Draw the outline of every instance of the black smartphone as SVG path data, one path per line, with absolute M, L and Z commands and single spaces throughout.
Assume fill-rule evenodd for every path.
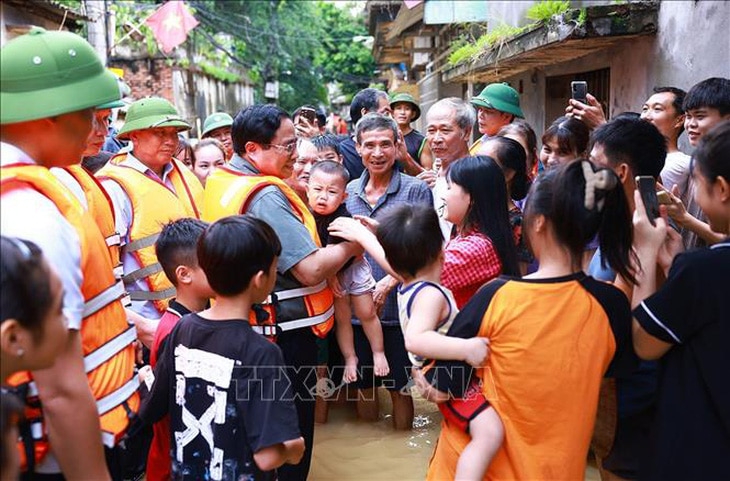
M 316 113 L 314 109 L 307 107 L 301 107 L 299 113 L 299 117 L 304 118 L 312 125 L 315 125 L 316 117 Z
M 656 180 L 650 176 L 637 176 L 635 179 L 643 202 L 646 209 L 647 215 L 652 225 L 655 225 L 655 219 L 659 217 L 659 205 L 656 190 Z
M 587 103 L 587 81 L 571 81 L 571 97 L 575 100 L 585 104 Z

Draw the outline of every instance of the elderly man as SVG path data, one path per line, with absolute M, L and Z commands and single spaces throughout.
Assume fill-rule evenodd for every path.
M 178 143 L 178 132 L 191 128 L 168 101 L 161 98 L 151 97 L 136 101 L 129 108 L 125 123 L 117 137 L 133 141 L 133 151 L 112 158 L 108 164 L 97 173 L 113 203 L 118 232 L 122 240 L 123 279 L 131 298 L 133 310 L 145 318 L 152 320 L 158 320 L 165 311 L 167 303 L 175 294 L 175 289 L 165 275 L 156 257 L 154 244 L 163 226 L 171 221 L 184 217 L 200 217 L 198 204 L 202 202 L 202 187 L 195 174 L 173 157 Z M 148 345 L 156 323 L 144 328 L 138 323 L 140 339 Z
M 317 354 L 316 338 L 325 338 L 334 321 L 333 295 L 325 280 L 334 276 L 351 257 L 361 252 L 359 246 L 349 242 L 321 247 L 314 220 L 306 204 L 284 181 L 292 175 L 297 154 L 297 141 L 294 124 L 284 110 L 274 105 L 255 105 L 243 109 L 235 118 L 232 130 L 233 144 L 235 153 L 229 165 L 218 169 L 208 178 L 205 190 L 204 218 L 210 222 L 229 215 L 245 213 L 264 220 L 275 230 L 282 244 L 282 251 L 277 264 L 277 280 L 271 301 L 264 306 L 271 315 L 263 324 L 255 326 L 258 331 L 275 341 L 281 347 L 296 400 L 300 429 L 306 444 L 305 456 L 297 466 L 285 465 L 277 470 L 281 480 L 306 480 L 310 465 L 313 441 Z
M 91 46 L 82 38 L 68 32 L 50 32 L 35 27 L 30 33 L 10 41 L 1 51 L 0 118 L 2 201 L 0 205 L 0 230 L 2 234 L 29 240 L 41 247 L 45 257 L 61 278 L 64 290 L 63 310 L 68 327 L 62 350 L 53 367 L 40 371 L 18 373 L 4 381 L 28 402 L 30 429 L 22 435 L 25 475 L 30 479 L 46 476 L 50 479 L 97 479 L 122 478 L 120 442 L 128 427 L 131 415 L 138 410 L 137 378 L 134 372 L 134 328 L 129 327 L 120 299 L 125 290 L 115 280 L 106 242 L 92 218 L 68 189 L 49 172 L 48 168 L 79 164 L 92 129 L 94 107 L 118 100 L 120 96 L 115 77 L 105 69 Z
M 222 112 L 215 112 L 207 117 L 204 122 L 201 139 L 209 138 L 213 138 L 221 142 L 225 148 L 226 153 L 225 157 L 227 161 L 233 156 L 233 148 L 231 134 L 231 130 L 233 122 L 233 118 L 228 113 Z
M 398 127 L 395 121 L 389 117 L 377 114 L 367 114 L 356 125 L 357 150 L 362 157 L 365 170 L 360 178 L 352 180 L 347 187 L 348 198 L 345 205 L 351 214 L 375 218 L 390 206 L 406 203 L 431 205 L 433 201 L 431 193 L 425 182 L 401 173 L 395 168 L 396 156 L 400 143 Z M 374 421 L 378 416 L 377 396 L 373 388 L 382 385 L 390 391 L 393 407 L 393 422 L 396 429 L 410 429 L 413 421 L 413 402 L 409 393 L 404 389 L 408 383 L 411 363 L 408 358 L 399 321 L 395 286 L 399 283 L 384 271 L 372 258 L 368 258 L 377 284 L 373 294 L 376 307 L 381 311 L 380 318 L 382 324 L 385 352 L 391 372 L 384 378 L 374 378 L 372 350 L 358 320 L 353 319 L 356 354 L 359 361 L 362 378 L 355 386 L 363 390 L 358 398 L 358 410 L 361 416 Z
M 446 177 L 446 171 L 451 163 L 461 158 L 469 155 L 468 143 L 475 120 L 474 109 L 468 103 L 457 97 L 451 97 L 439 101 L 432 105 L 427 114 L 427 131 L 426 138 L 433 156 L 435 165 L 440 167 L 434 175 L 430 170 L 418 176 L 433 185 L 433 193 L 434 205 L 438 214 L 443 235 L 445 240 L 450 239 L 453 225 L 443 218 L 444 204 L 443 197 L 447 188 Z

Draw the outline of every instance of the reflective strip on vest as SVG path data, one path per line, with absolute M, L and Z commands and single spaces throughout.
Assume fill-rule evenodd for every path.
M 137 339 L 136 328 L 132 326 L 94 351 L 84 357 L 84 361 L 85 373 L 89 373 L 107 361 L 111 359 Z
M 156 233 L 140 239 L 131 242 L 121 247 L 121 251 L 122 255 L 134 252 L 150 246 L 154 245 L 160 234 Z
M 112 235 L 105 238 L 105 239 L 107 246 L 111 246 L 120 245 L 121 241 L 121 236 L 117 233 L 116 233 Z
M 134 291 L 129 293 L 130 300 L 135 301 L 142 301 L 165 300 L 175 296 L 177 290 L 173 287 L 160 291 L 153 292 L 147 291 Z
M 82 318 L 87 318 L 112 303 L 122 298 L 126 295 L 126 290 L 124 284 L 120 281 L 100 293 L 85 303 L 82 315 Z
M 137 339 L 136 334 L 136 327 L 133 325 L 126 330 L 94 351 L 84 357 L 84 361 L 85 373 L 87 374 L 112 358 L 135 340 Z M 28 392 L 27 397 L 33 397 L 38 396 L 38 390 L 35 381 L 31 381 L 28 385 Z
M 334 315 L 334 306 L 331 306 L 328 310 L 321 314 L 315 316 L 279 323 L 275 325 L 269 325 L 251 326 L 254 331 L 260 334 L 267 335 L 276 335 L 276 328 L 277 328 L 284 332 L 292 330 L 314 326 L 324 322 Z
M 327 285 L 326 281 L 321 282 L 321 283 L 314 286 L 309 286 L 300 288 L 290 289 L 275 292 L 276 297 L 278 301 L 282 301 L 299 297 L 302 297 L 320 292 L 325 289 Z M 265 304 L 271 304 L 271 296 L 268 296 L 264 303 Z
M 122 279 L 123 275 L 123 264 L 119 264 L 113 268 L 113 272 L 115 279 L 120 280 Z
M 107 432 L 102 430 L 101 435 L 102 442 L 106 447 L 110 448 L 114 448 L 116 445 L 116 436 L 112 433 Z
M 123 276 L 124 285 L 128 285 L 145 278 L 151 275 L 163 271 L 162 266 L 157 262 L 149 265 L 147 267 L 141 268 L 134 271 L 129 274 Z
M 42 422 L 31 422 L 30 427 L 31 435 L 33 439 L 39 440 L 43 438 L 43 426 Z
M 132 378 L 118 389 L 100 399 L 96 402 L 99 416 L 101 416 L 120 405 L 134 394 L 139 386 L 140 382 L 136 372 Z

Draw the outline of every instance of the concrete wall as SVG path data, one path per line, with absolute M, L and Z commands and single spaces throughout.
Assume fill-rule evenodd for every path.
M 660 6 L 658 31 L 656 35 L 630 39 L 616 46 L 567 62 L 535 70 L 524 75 L 503 79 L 516 88 L 522 79 L 521 102 L 528 122 L 532 125 L 539 136 L 551 119 L 545 119 L 545 78 L 606 68 L 610 68 L 611 81 L 609 114 L 612 116 L 625 111 L 639 111 L 654 86 L 676 86 L 687 90 L 698 81 L 715 76 L 730 77 L 730 2 L 720 1 L 663 1 Z M 506 15 L 517 15 L 518 8 L 529 2 L 517 2 L 511 7 L 507 6 L 502 12 Z M 689 147 L 683 135 L 680 139 L 680 148 L 689 152 Z

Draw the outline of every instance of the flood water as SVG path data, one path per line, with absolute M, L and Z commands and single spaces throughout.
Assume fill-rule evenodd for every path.
M 380 416 L 379 421 L 370 423 L 358 420 L 353 403 L 329 402 L 329 418 L 327 424 L 317 424 L 315 430 L 314 451 L 309 481 L 341 481 L 388 480 L 399 481 L 424 480 L 430 458 L 438 436 L 441 416 L 437 408 L 432 404 L 415 395 L 415 409 L 414 430 L 407 432 L 395 431 L 392 426 L 390 397 L 385 390 L 379 388 Z M 586 480 L 596 481 L 600 479 L 596 468 L 590 465 L 586 472 Z

